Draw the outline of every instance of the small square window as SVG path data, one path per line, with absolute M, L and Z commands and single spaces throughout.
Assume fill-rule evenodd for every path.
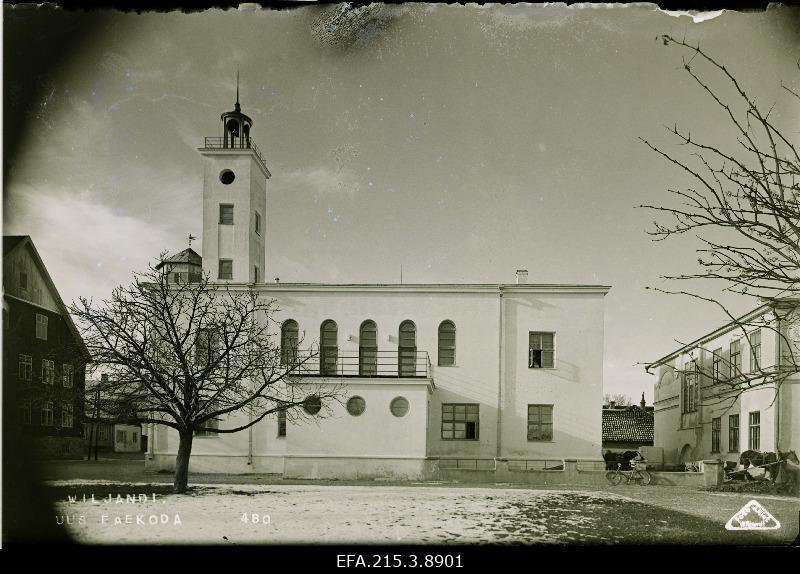
M 233 260 L 227 259 L 219 259 L 219 279 L 228 280 L 232 280 L 233 270 Z
M 227 204 L 220 204 L 220 214 L 219 223 L 221 224 L 232 225 L 234 222 L 234 206 Z

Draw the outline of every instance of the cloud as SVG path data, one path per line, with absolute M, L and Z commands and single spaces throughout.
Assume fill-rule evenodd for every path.
M 361 180 L 353 171 L 340 164 L 336 168 L 320 165 L 286 172 L 275 178 L 274 185 L 278 188 L 301 191 L 305 193 L 311 192 L 317 195 L 327 195 L 334 194 L 347 197 L 353 197 L 361 190 Z
M 120 213 L 111 208 L 98 204 L 74 190 L 37 191 L 26 185 L 27 189 L 18 190 L 14 219 L 6 227 L 5 234 L 30 234 L 48 269 L 64 301 L 68 303 L 79 296 L 107 297 L 113 287 L 130 282 L 132 271 L 141 271 L 165 249 L 175 245 L 175 239 L 163 228 L 148 221 Z

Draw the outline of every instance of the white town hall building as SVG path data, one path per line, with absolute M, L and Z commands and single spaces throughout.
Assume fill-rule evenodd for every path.
M 238 100 L 234 111 L 222 114 L 222 137 L 206 138 L 200 152 L 204 159 L 202 259 L 190 249 L 169 260 L 175 273 L 208 273 L 217 284 L 249 285 L 278 302 L 282 341 L 319 345 L 323 359 L 300 379 L 314 386 L 329 383 L 342 389 L 342 402 L 327 405 L 325 417 L 267 417 L 247 431 L 196 436 L 190 462 L 191 472 L 280 473 L 289 478 L 423 478 L 432 465 L 470 460 L 475 466 L 501 458 L 527 460 L 577 458 L 600 460 L 603 380 L 604 299 L 608 286 L 528 284 L 526 271 L 519 271 L 514 284 L 357 284 L 265 283 L 265 229 L 268 217 L 267 182 L 271 176 L 264 159 L 250 136 L 252 120 L 241 112 Z M 174 469 L 178 445 L 177 431 L 149 424 L 148 469 Z M 237 426 L 233 420 L 221 420 L 218 427 Z

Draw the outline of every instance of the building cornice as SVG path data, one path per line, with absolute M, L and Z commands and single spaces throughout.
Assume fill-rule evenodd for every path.
M 611 288 L 610 286 L 594 285 L 540 284 L 379 284 L 337 284 L 315 283 L 267 283 L 261 284 L 227 282 L 223 283 L 210 283 L 209 286 L 226 286 L 232 290 L 243 290 L 248 288 L 267 293 L 292 292 L 374 292 L 397 293 L 483 293 L 487 294 L 514 293 L 580 294 L 598 294 L 605 295 Z

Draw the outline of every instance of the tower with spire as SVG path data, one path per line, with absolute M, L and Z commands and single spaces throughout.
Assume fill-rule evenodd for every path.
M 237 71 L 236 100 L 233 110 L 221 114 L 221 135 L 205 138 L 203 147 L 198 149 L 204 160 L 202 272 L 208 273 L 213 281 L 249 283 L 259 283 L 264 281 L 265 256 L 266 182 L 271 176 L 263 156 L 251 136 L 252 119 L 241 111 L 239 96 L 239 76 Z

